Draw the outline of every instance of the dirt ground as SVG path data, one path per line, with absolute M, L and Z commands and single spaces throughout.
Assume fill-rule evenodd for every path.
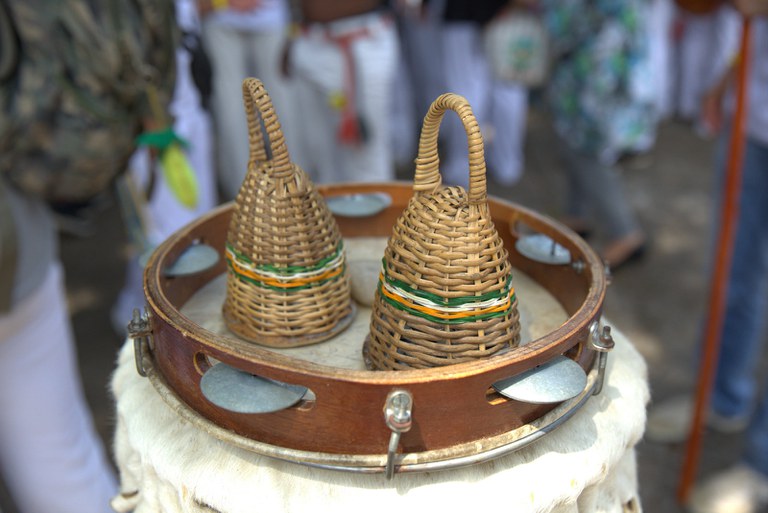
M 636 346 L 648 363 L 650 384 L 654 401 L 691 388 L 696 380 L 694 352 L 702 313 L 705 307 L 707 286 L 707 251 L 710 223 L 713 142 L 698 138 L 684 123 L 668 122 L 660 127 L 657 145 L 651 154 L 631 161 L 622 171 L 629 200 L 637 210 L 643 225 L 651 237 L 651 246 L 644 259 L 614 274 L 605 303 L 605 314 Z M 112 330 L 108 312 L 122 284 L 126 243 L 117 206 L 113 205 L 99 220 L 92 236 L 84 238 L 62 237 L 61 249 L 65 265 L 70 305 L 78 345 L 80 365 L 86 394 L 99 430 L 106 444 L 110 445 L 113 428 L 113 405 L 107 386 L 122 339 Z M 561 214 L 565 180 L 552 151 L 552 134 L 546 121 L 534 112 L 531 116 L 526 151 L 526 172 L 521 182 L 512 187 L 491 186 L 493 193 L 555 217 Z M 684 451 L 684 445 L 659 445 L 644 441 L 638 445 L 638 470 L 643 511 L 656 513 L 671 513 L 682 511 L 675 498 Z M 698 476 L 702 477 L 738 458 L 740 443 L 738 436 L 718 436 L 706 434 Z M 6 513 L 17 513 L 4 494 L 0 492 L 0 508 Z

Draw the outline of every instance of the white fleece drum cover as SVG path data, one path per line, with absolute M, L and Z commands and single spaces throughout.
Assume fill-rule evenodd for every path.
M 509 455 L 467 467 L 423 473 L 398 474 L 389 482 L 383 474 L 363 474 L 319 469 L 266 457 L 226 443 L 196 428 L 170 408 L 147 379 L 137 375 L 130 340 L 123 346 L 111 384 L 117 409 L 114 449 L 121 480 L 121 492 L 112 502 L 116 511 L 142 513 L 284 513 L 288 512 L 343 513 L 406 511 L 411 512 L 469 513 L 481 506 L 516 512 L 569 512 L 619 513 L 640 511 L 634 447 L 644 433 L 645 407 L 649 397 L 645 362 L 624 335 L 613 326 L 616 347 L 609 355 L 606 383 L 601 394 L 590 398 L 567 422 L 539 440 Z M 519 271 L 513 277 L 520 304 L 524 339 L 530 341 L 558 327 L 566 318 L 565 312 L 547 292 Z M 363 368 L 359 350 L 368 328 L 370 309 L 362 306 L 354 323 L 336 340 L 292 350 L 287 354 L 345 368 Z M 181 311 L 211 331 L 227 330 L 220 319 L 217 294 L 223 299 L 224 285 L 216 280 L 197 292 Z

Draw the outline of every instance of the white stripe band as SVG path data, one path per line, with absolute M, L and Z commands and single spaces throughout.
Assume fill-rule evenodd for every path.
M 325 266 L 315 271 L 299 272 L 289 275 L 281 274 L 265 270 L 239 260 L 233 251 L 227 248 L 227 252 L 237 265 L 256 274 L 283 282 L 288 282 L 297 279 L 317 276 L 325 273 L 344 264 L 344 251 L 340 251 L 338 255 Z
M 436 310 L 448 313 L 473 311 L 479 309 L 485 309 L 505 304 L 509 301 L 509 297 L 504 297 L 475 302 L 454 306 L 448 306 L 439 304 L 425 298 L 419 297 L 391 284 L 385 281 L 381 283 L 388 291 L 401 297 L 407 298 L 414 303 L 423 306 Z

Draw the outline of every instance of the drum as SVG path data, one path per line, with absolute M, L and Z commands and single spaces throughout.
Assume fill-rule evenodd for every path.
M 261 455 L 317 467 L 371 473 L 415 472 L 460 467 L 496 458 L 541 438 L 581 409 L 601 387 L 610 334 L 602 328 L 601 313 L 606 287 L 605 266 L 588 245 L 571 231 L 548 218 L 519 205 L 489 197 L 491 216 L 507 250 L 513 269 L 535 286 L 519 289 L 521 309 L 532 307 L 525 294 L 550 296 L 558 314 L 549 320 L 530 309 L 525 344 L 489 358 L 440 368 L 393 371 L 366 371 L 360 351 L 371 311 L 361 307 L 345 339 L 350 346 L 343 347 L 334 339 L 303 352 L 271 350 L 240 339 L 223 329 L 214 329 L 191 311 L 205 289 L 215 295 L 226 266 L 223 250 L 232 205 L 225 205 L 180 230 L 154 251 L 145 271 L 146 315 L 133 329 L 137 367 L 172 408 L 198 428 L 230 444 Z M 328 202 L 349 206 L 362 197 L 364 205 L 380 205 L 369 212 L 352 212 L 336 209 L 336 219 L 347 246 L 375 247 L 365 240 L 389 238 L 394 223 L 413 193 L 409 183 L 332 185 L 319 189 Z M 220 403 L 204 391 L 207 377 L 222 368 L 249 379 L 254 377 L 288 391 L 303 390 L 301 398 L 289 406 L 256 412 Z M 555 363 L 581 372 L 585 378 L 576 392 L 561 399 L 540 400 L 531 396 L 510 396 L 500 384 L 523 377 L 535 380 Z M 191 248 L 203 245 L 219 253 L 215 263 L 194 273 L 170 272 Z M 375 278 L 353 280 L 353 290 L 361 306 L 372 296 Z M 350 268 L 380 267 L 381 255 L 374 250 L 362 258 L 349 257 Z M 558 388 L 545 381 L 532 391 L 549 393 Z M 202 300 L 217 312 L 220 300 Z M 226 386 L 218 397 L 236 396 Z M 330 359 L 335 353 L 342 362 Z

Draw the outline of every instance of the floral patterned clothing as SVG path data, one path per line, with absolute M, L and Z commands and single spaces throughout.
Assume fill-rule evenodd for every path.
M 544 22 L 549 32 L 556 60 L 547 92 L 557 133 L 576 150 L 597 159 L 606 164 L 613 164 L 623 152 L 648 150 L 654 140 L 656 118 L 653 105 L 653 84 L 647 50 L 647 30 L 645 24 L 645 14 L 649 6 L 645 0 L 541 0 Z

